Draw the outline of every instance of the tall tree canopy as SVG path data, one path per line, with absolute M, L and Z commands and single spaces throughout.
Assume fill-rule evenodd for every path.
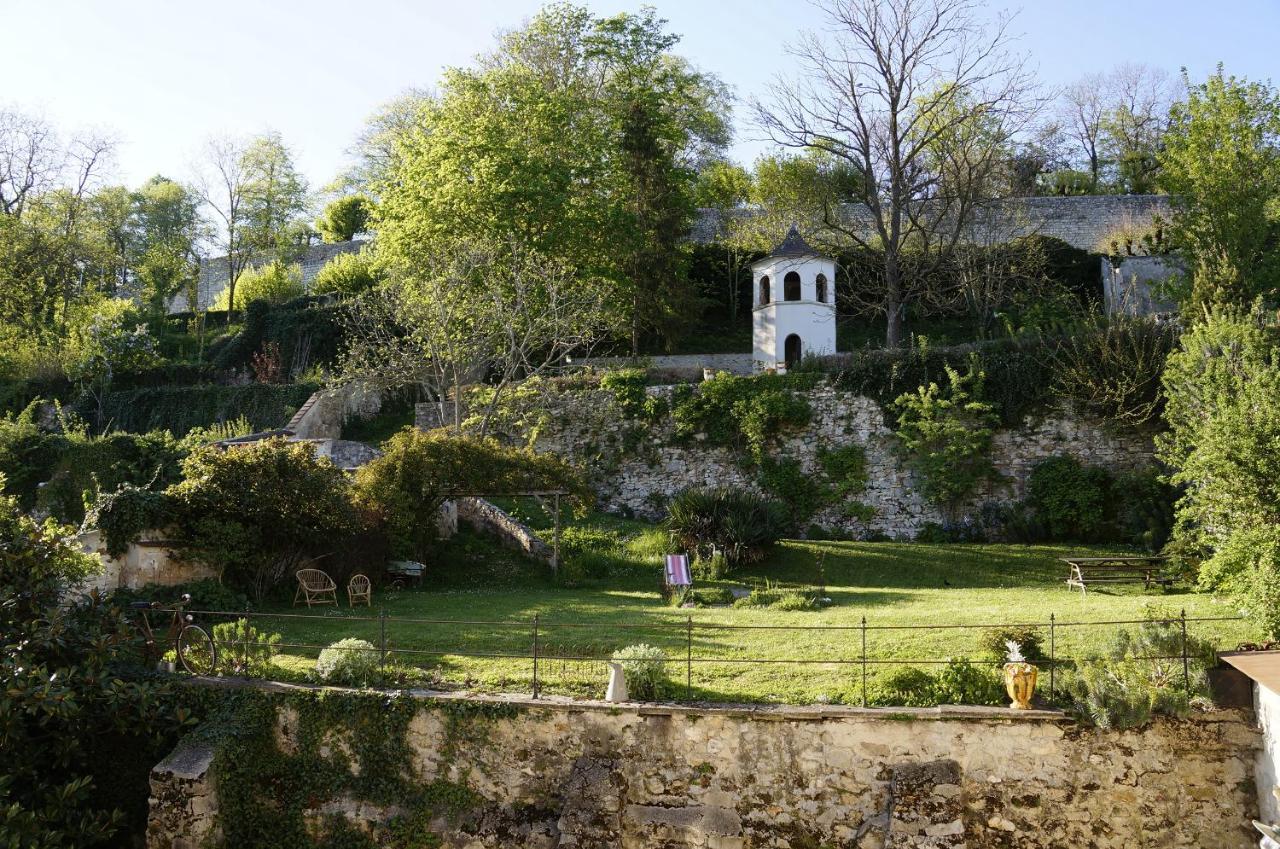
M 1191 301 L 1200 309 L 1215 304 L 1245 305 L 1259 295 L 1274 295 L 1280 283 L 1280 94 L 1272 86 L 1227 76 L 1221 67 L 1202 84 L 1193 86 L 1187 79 L 1187 99 L 1173 107 L 1171 124 L 1160 155 L 1162 187 L 1171 194 L 1174 207 L 1171 235 L 1189 269 Z
M 610 286 L 615 333 L 637 345 L 641 334 L 652 331 L 667 335 L 682 320 L 687 289 L 674 284 L 680 276 L 681 242 L 691 224 L 698 164 L 715 157 L 728 141 L 728 97 L 722 85 L 671 52 L 678 40 L 650 10 L 600 19 L 577 5 L 552 5 L 540 12 L 525 27 L 508 34 L 472 68 L 451 70 L 444 76 L 438 97 L 414 99 L 414 120 L 387 124 L 395 139 L 394 154 L 381 158 L 372 192 L 380 201 L 377 215 L 378 247 L 392 268 L 423 250 L 431 252 L 463 235 L 504 243 L 513 239 Z M 384 149 L 387 128 L 372 135 Z

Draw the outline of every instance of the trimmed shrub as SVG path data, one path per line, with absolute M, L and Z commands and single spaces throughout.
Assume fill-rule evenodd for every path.
M 270 665 L 282 642 L 280 633 L 269 634 L 248 623 L 245 617 L 234 621 L 213 625 L 212 636 L 218 652 L 218 671 L 222 673 L 249 676 L 262 674 Z
M 1108 509 L 1111 498 L 1111 475 L 1099 467 L 1086 466 L 1074 457 L 1060 455 L 1040 461 L 1033 467 L 1027 483 L 1027 503 L 1035 512 L 1051 540 L 1060 541 L 1094 542 L 1111 537 Z
M 936 674 L 914 667 L 899 668 L 877 683 L 868 693 L 868 704 L 876 706 L 931 707 L 944 704 L 997 705 L 1008 702 L 999 674 L 995 669 L 977 666 L 966 660 L 952 660 Z
M 258 300 L 273 304 L 281 304 L 304 295 L 301 266 L 286 264 L 277 260 L 260 267 L 251 267 L 245 270 L 236 281 L 236 309 Z M 222 291 L 215 300 L 212 309 L 217 310 L 228 310 L 230 291 L 228 287 Z
M 360 687 L 373 685 L 378 682 L 380 674 L 380 655 L 378 649 L 367 641 L 356 638 L 345 638 L 334 643 L 321 651 L 316 663 L 315 672 L 317 680 L 326 683 Z
M 317 272 L 311 288 L 312 294 L 336 294 L 344 296 L 352 296 L 361 294 L 375 287 L 382 279 L 380 274 L 375 270 L 372 257 L 369 251 L 363 250 L 357 253 L 344 253 L 334 256 Z
M 759 559 L 781 536 L 787 525 L 786 512 L 779 503 L 753 493 L 722 488 L 709 489 L 691 488 L 678 493 L 669 503 L 666 526 L 677 546 L 699 558 L 712 558 L 717 551 L 723 555 L 731 569 L 743 563 Z
M 666 654 L 659 648 L 645 644 L 634 644 L 615 651 L 612 656 L 612 661 L 620 664 L 626 679 L 629 696 L 639 700 L 655 700 L 659 698 L 668 680 L 666 669 Z

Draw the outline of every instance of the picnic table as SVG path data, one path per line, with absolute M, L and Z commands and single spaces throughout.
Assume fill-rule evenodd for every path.
M 1078 587 L 1084 595 L 1087 585 L 1114 583 L 1135 583 L 1141 581 L 1148 590 L 1153 584 L 1165 586 L 1173 583 L 1173 579 L 1160 573 L 1168 557 L 1159 555 L 1115 555 L 1117 556 L 1064 557 L 1059 559 L 1069 565 L 1070 571 L 1065 584 L 1070 588 Z

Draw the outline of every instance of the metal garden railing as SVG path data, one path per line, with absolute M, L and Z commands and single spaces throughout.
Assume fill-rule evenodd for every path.
M 391 617 L 381 608 L 375 616 L 329 615 L 251 611 L 189 611 L 200 621 L 244 621 L 243 637 L 217 640 L 220 654 L 233 662 L 242 656 L 245 670 L 253 650 L 250 629 L 272 621 L 283 623 L 282 631 L 289 632 L 288 624 L 332 624 L 335 639 L 351 635 L 349 626 L 358 625 L 376 633 L 375 651 L 383 683 L 392 665 L 399 661 L 456 658 L 529 662 L 529 693 L 539 699 L 548 683 L 547 671 L 554 664 L 584 663 L 604 667 L 612 652 L 559 650 L 547 637 L 557 631 L 596 631 L 606 635 L 606 643 L 617 648 L 630 642 L 624 635 L 665 634 L 667 666 L 683 665 L 684 702 L 694 700 L 695 668 L 705 665 L 756 667 L 786 666 L 801 669 L 817 665 L 851 668 L 858 676 L 861 705 L 867 706 L 869 671 L 887 666 L 929 666 L 974 659 L 961 656 L 904 657 L 871 652 L 867 636 L 905 632 L 1035 628 L 1047 631 L 1047 657 L 1035 663 L 1048 672 L 1050 701 L 1056 696 L 1060 669 L 1081 662 L 1099 659 L 1096 655 L 1062 654 L 1061 635 L 1083 629 L 1104 629 L 1155 623 L 1176 626 L 1181 650 L 1177 654 L 1130 657 L 1138 661 L 1181 661 L 1182 686 L 1190 692 L 1191 684 L 1188 624 L 1240 621 L 1241 617 L 1188 617 L 1184 608 L 1176 618 L 1062 621 L 1051 612 L 1047 620 L 997 623 L 871 624 L 864 615 L 859 623 L 845 625 L 697 623 L 692 616 L 670 622 L 632 622 L 548 621 L 536 613 L 528 619 L 455 619 Z M 763 631 L 792 635 L 833 634 L 852 651 L 822 656 L 743 656 L 731 650 L 696 650 L 699 636 L 714 647 L 711 637 Z M 515 635 L 519 650 L 477 646 L 462 633 L 467 628 L 493 629 Z M 404 645 L 406 633 L 419 636 L 434 628 L 457 636 L 454 646 L 425 648 L 414 644 Z M 319 652 L 329 645 L 287 639 L 278 644 L 279 649 Z M 603 687 L 604 674 L 592 680 Z

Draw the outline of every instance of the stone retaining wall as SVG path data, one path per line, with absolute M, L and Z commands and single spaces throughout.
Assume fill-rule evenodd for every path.
M 547 391 L 536 398 L 544 413 L 521 421 L 536 421 L 534 449 L 557 453 L 590 470 L 603 507 L 656 520 L 664 515 L 663 505 L 671 495 L 690 486 L 724 486 L 759 491 L 758 475 L 730 450 L 697 443 L 675 444 L 670 418 L 649 425 L 625 418 L 609 390 Z M 879 405 L 874 400 L 822 385 L 806 394 L 813 413 L 809 426 L 778 441 L 773 453 L 795 459 L 807 476 L 821 476 L 820 452 L 858 443 L 865 449 L 868 482 L 863 492 L 850 494 L 843 502 L 827 505 L 809 520 L 815 525 L 855 536 L 879 533 L 894 537 L 912 537 L 928 522 L 944 523 L 949 518 L 939 506 L 927 502 L 919 493 Z M 1064 410 L 1026 423 L 1021 429 L 997 431 L 993 441 L 993 460 L 1004 481 L 986 487 L 959 513 L 975 516 L 984 502 L 1010 502 L 1022 499 L 1032 467 L 1045 458 L 1063 453 L 1114 472 L 1138 469 L 1153 462 L 1151 438 L 1135 434 L 1116 434 Z M 500 435 L 512 442 L 526 442 L 527 431 L 512 429 Z M 852 501 L 872 510 L 870 518 L 849 515 Z M 671 386 L 656 386 L 648 392 L 669 398 L 675 389 Z M 423 425 L 428 423 L 429 405 L 419 405 Z
M 837 847 L 844 849 L 984 847 L 1129 849 L 1144 846 L 1244 849 L 1257 844 L 1248 823 L 1257 810 L 1251 772 L 1260 737 L 1244 711 L 1216 711 L 1185 721 L 1161 720 L 1140 731 L 1105 731 L 1079 727 L 1056 713 L 985 708 L 904 710 L 837 708 L 688 708 L 658 705 L 512 700 L 517 712 L 459 727 L 461 713 L 425 696 L 407 731 L 413 782 L 464 785 L 475 802 L 472 810 L 434 817 L 429 825 L 442 846 L 471 849 L 579 847 L 642 849 L 747 849 L 751 847 Z M 193 847 L 217 833 L 217 758 L 200 750 L 173 755 L 153 772 L 149 849 Z M 303 815 L 318 843 L 335 814 L 370 832 L 400 812 L 397 806 L 343 797 L 313 800 Z M 287 753 L 299 745 L 297 714 L 279 709 L 275 745 Z M 352 751 L 352 729 L 336 727 L 326 735 L 320 756 L 339 757 Z

